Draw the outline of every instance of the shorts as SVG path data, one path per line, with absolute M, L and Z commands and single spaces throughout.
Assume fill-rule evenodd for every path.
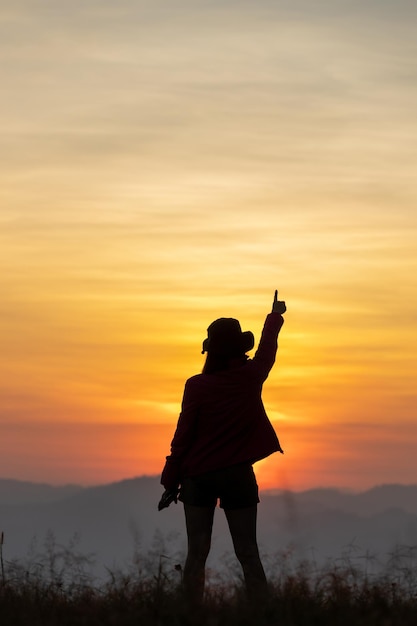
M 220 507 L 224 509 L 237 509 L 255 506 L 259 502 L 258 487 L 253 469 L 251 464 L 240 464 L 227 468 L 210 472 L 197 476 L 185 478 L 182 483 L 179 498 L 184 504 L 200 507 L 215 507 L 219 498 Z

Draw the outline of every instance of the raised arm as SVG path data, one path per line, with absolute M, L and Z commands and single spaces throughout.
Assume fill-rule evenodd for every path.
M 259 372 L 259 376 L 265 381 L 274 363 L 278 346 L 278 335 L 284 322 L 282 315 L 286 310 L 286 305 L 284 301 L 278 300 L 278 291 L 275 290 L 271 313 L 267 315 L 264 325 L 259 345 L 254 357 L 253 361 Z

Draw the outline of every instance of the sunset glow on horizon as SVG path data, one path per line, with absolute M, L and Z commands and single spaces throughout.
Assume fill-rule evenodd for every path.
M 33 5 L 27 0 L 19 0 L 11 7 L 0 0 L 0 48 L 3 54 L 0 195 L 1 338 L 0 477 L 41 482 L 97 484 L 161 472 L 178 417 L 185 380 L 202 369 L 201 344 L 209 324 L 218 317 L 237 317 L 244 330 L 253 330 L 257 343 L 276 288 L 288 305 L 276 364 L 264 386 L 264 402 L 285 452 L 256 465 L 260 488 L 302 489 L 323 486 L 363 489 L 382 483 L 417 483 L 417 373 L 416 46 L 414 31 L 417 6 L 404 0 L 383 3 L 321 2 L 319 11 L 308 0 L 247 3 L 180 0 L 171 3 L 74 1 L 57 7 L 51 0 Z

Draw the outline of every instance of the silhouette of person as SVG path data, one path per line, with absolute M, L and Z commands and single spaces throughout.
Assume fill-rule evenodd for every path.
M 236 555 L 242 567 L 248 598 L 255 599 L 264 597 L 267 591 L 267 582 L 258 549 L 256 531 L 258 488 L 252 464 L 276 452 L 283 452 L 276 434 L 266 414 L 261 397 L 262 387 L 275 361 L 278 344 L 278 335 L 284 321 L 282 315 L 286 310 L 285 302 L 279 300 L 275 290 L 272 312 L 267 315 L 258 348 L 252 360 L 245 353 L 254 347 L 254 336 L 250 331 L 242 332 L 239 321 L 232 318 L 219 318 L 209 326 L 202 353 L 207 355 L 202 373 L 191 377 L 186 381 L 180 416 L 160 482 L 166 490 L 159 504 L 159 510 L 180 498 L 184 506 L 188 545 L 188 550 L 183 576 L 185 597 L 193 603 L 201 601 L 204 593 L 205 565 L 210 549 L 214 512 L 218 499 L 226 516 Z

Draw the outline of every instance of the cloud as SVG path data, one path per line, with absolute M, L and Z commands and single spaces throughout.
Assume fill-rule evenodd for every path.
M 171 137 L 175 145 L 180 137 L 184 146 L 194 137 L 207 142 L 215 128 L 225 133 L 225 148 L 235 132 L 256 141 L 256 137 L 284 135 L 289 123 L 292 139 L 310 134 L 312 141 L 333 126 L 340 129 L 340 122 L 352 120 L 355 110 L 349 109 L 348 98 L 367 122 L 371 124 L 377 100 L 377 112 L 386 107 L 379 91 L 389 92 L 388 71 L 404 67 L 403 54 L 386 54 L 387 38 L 381 35 L 371 47 L 364 41 L 357 41 L 357 30 L 348 21 L 347 28 L 342 4 L 340 17 L 329 2 L 321 6 L 333 14 L 331 18 L 322 13 L 312 19 L 311 3 L 302 3 L 303 14 L 295 11 L 286 2 L 275 8 L 275 19 L 265 20 L 265 12 L 272 11 L 270 3 L 259 3 L 256 8 L 229 3 L 227 7 L 204 3 L 177 3 L 168 13 L 157 2 L 154 9 L 147 4 L 125 3 L 116 8 L 100 3 L 72 4 L 57 11 L 52 3 L 43 3 L 44 11 L 29 20 L 27 13 L 19 14 L 24 27 L 12 26 L 27 44 L 17 46 L 14 38 L 3 44 L 7 51 L 20 54 L 15 74 L 11 63 L 8 79 L 13 83 L 8 127 L 32 128 L 48 129 L 65 139 L 64 132 L 71 133 L 76 142 L 78 132 L 83 132 L 85 150 L 117 151 L 128 135 L 143 147 L 150 140 L 161 144 Z M 380 33 L 381 16 L 376 9 L 372 15 L 374 32 Z M 219 12 L 233 17 L 233 22 L 218 22 Z M 30 89 L 32 106 L 28 109 L 24 95 Z M 397 33 L 392 31 L 390 41 L 399 42 Z M 270 124 L 260 123 L 266 115 Z M 357 20 L 363 15 L 357 6 Z M 144 12 L 143 20 L 134 18 Z

